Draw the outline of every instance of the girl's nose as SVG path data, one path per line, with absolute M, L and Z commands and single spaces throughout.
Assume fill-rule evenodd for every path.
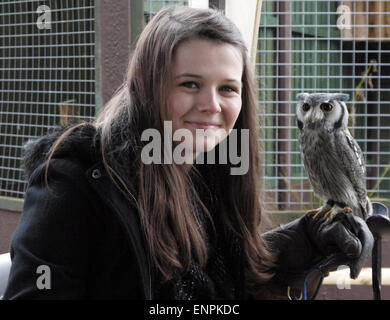
M 218 93 L 215 89 L 204 89 L 199 95 L 199 99 L 197 102 L 197 107 L 200 112 L 216 113 L 221 112 L 221 108 Z

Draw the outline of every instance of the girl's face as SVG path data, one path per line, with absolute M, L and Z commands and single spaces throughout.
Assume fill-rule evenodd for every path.
M 211 150 L 227 136 L 233 128 L 241 109 L 242 101 L 241 97 L 243 65 L 241 52 L 235 47 L 229 44 L 221 44 L 206 40 L 189 40 L 178 46 L 173 57 L 172 74 L 172 81 L 168 86 L 167 110 L 164 119 L 172 122 L 172 132 L 175 133 L 179 129 L 187 129 L 192 136 L 192 146 L 190 146 L 194 152 Z

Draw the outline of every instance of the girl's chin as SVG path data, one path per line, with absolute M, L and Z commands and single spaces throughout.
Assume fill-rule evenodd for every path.
M 219 138 L 216 143 L 214 140 L 213 142 L 205 140 L 205 141 L 198 142 L 194 143 L 193 147 L 195 151 L 196 154 L 198 154 L 201 152 L 208 152 L 215 148 L 219 143 Z

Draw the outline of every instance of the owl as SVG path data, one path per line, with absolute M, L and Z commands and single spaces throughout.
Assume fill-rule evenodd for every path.
M 348 120 L 349 114 L 345 103 L 350 97 L 345 94 L 313 93 L 314 94 L 302 93 L 297 95 L 298 102 L 296 112 L 297 124 L 299 131 L 299 141 L 302 160 L 315 194 L 323 200 L 323 204 L 321 208 L 306 212 L 315 218 L 324 217 L 329 224 L 339 214 L 350 212 L 355 215 L 359 216 L 365 220 L 372 212 L 372 206 L 367 194 L 365 179 L 366 169 L 362 152 L 358 144 L 348 130 Z

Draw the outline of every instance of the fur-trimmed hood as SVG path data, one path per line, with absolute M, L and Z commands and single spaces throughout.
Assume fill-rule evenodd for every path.
M 96 128 L 92 124 L 86 123 L 75 128 L 64 140 L 59 146 L 52 158 L 63 158 L 67 157 L 76 158 L 80 161 L 88 166 L 98 161 L 99 154 L 97 151 L 99 148 L 98 136 Z M 33 140 L 28 141 L 23 148 L 22 168 L 26 178 L 28 180 L 35 169 L 47 160 L 50 152 L 51 148 L 57 140 L 69 127 L 61 127 L 52 132 Z
M 10 250 L 12 261 L 9 279 L 4 295 L 4 299 L 57 299 L 90 299 L 95 300 L 118 299 L 143 300 L 152 298 L 150 268 L 146 254 L 142 231 L 139 221 L 137 208 L 124 196 L 106 173 L 100 154 L 100 137 L 99 131 L 89 124 L 82 124 L 67 132 L 67 128 L 63 128 L 27 143 L 24 150 L 24 167 L 29 183 L 25 193 L 23 209 L 20 220 L 12 238 Z M 51 290 L 40 290 L 36 284 L 36 268 L 43 263 L 49 268 L 54 280 Z M 58 147 L 50 164 L 50 170 L 45 178 L 45 164 L 51 148 L 62 133 L 69 133 Z M 113 277 L 118 277 L 119 281 L 112 281 Z

